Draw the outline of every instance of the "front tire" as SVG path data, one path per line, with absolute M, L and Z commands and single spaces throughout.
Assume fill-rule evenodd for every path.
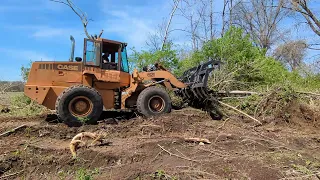
M 69 126 L 80 126 L 84 124 L 91 124 L 97 122 L 103 110 L 103 106 L 102 99 L 99 93 L 95 89 L 82 85 L 77 85 L 68 88 L 62 92 L 59 96 L 56 101 L 56 110 L 58 118 L 62 121 Z
M 153 86 L 145 89 L 139 94 L 137 101 L 137 109 L 139 113 L 147 117 L 155 116 L 158 115 L 166 113 L 170 113 L 172 108 L 171 101 L 169 94 L 163 89 L 158 87 Z

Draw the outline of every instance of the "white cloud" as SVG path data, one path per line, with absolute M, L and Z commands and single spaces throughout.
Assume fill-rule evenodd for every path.
M 129 16 L 127 13 L 122 12 L 120 16 L 114 16 L 115 15 L 116 15 L 116 11 L 112 11 L 111 13 L 114 17 L 113 19 L 107 20 L 106 21 L 107 26 L 105 26 L 105 33 L 114 33 L 121 37 L 124 41 L 128 42 L 131 46 L 142 47 L 147 39 L 149 33 L 153 33 L 154 29 L 147 22 L 142 19 L 137 19 L 139 18 Z
M 128 43 L 130 47 L 134 46 L 138 49 L 142 48 L 145 44 L 146 40 L 147 40 L 149 35 L 155 32 L 157 26 L 161 21 L 161 17 L 163 12 L 159 13 L 162 7 L 157 4 L 153 6 L 144 6 L 124 5 L 118 6 L 114 4 L 110 3 L 105 3 L 105 1 L 102 5 L 103 12 L 105 15 L 104 25 L 105 36 L 106 38 L 108 33 L 111 34 L 111 33 L 121 38 L 120 40 Z M 165 2 L 159 1 L 161 4 Z
M 53 61 L 54 59 L 50 57 L 49 57 L 45 54 L 38 52 L 29 50 L 13 49 L 4 48 L 0 48 L 0 52 L 5 56 L 7 56 L 11 58 L 11 60 L 15 60 L 28 61 L 30 60 L 35 61 Z

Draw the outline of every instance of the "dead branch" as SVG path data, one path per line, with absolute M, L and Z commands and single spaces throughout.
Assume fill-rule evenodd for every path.
M 304 17 L 307 22 L 307 23 L 313 32 L 319 36 L 320 36 L 320 20 L 316 16 L 315 12 L 313 12 L 310 8 L 311 5 L 310 4 L 309 5 L 307 0 L 291 0 L 292 10 L 299 13 Z
M 19 174 L 25 170 L 22 170 L 20 171 L 6 175 L 0 177 L 0 179 L 7 179 L 9 177 L 14 176 L 18 174 Z
M 316 96 L 320 96 L 320 94 L 309 92 L 297 91 L 297 93 L 301 94 L 312 95 Z
M 176 154 L 172 153 L 169 151 L 165 149 L 165 148 L 158 144 L 158 145 L 163 151 L 167 152 L 170 156 L 174 156 L 182 159 L 194 162 L 200 162 L 196 160 L 195 160 L 185 157 L 180 156 Z
M 83 141 L 79 140 L 72 140 L 69 146 L 70 148 L 70 150 L 74 159 L 76 156 L 76 150 L 78 147 L 80 143 L 85 144 Z
M 200 142 L 208 144 L 212 144 L 211 143 L 208 139 L 202 138 L 185 138 L 185 141 L 188 142 Z
M 222 25 L 221 36 L 225 35 L 224 34 L 226 23 L 225 17 L 227 4 L 228 4 L 228 0 L 224 0 L 223 6 L 222 17 Z
M 224 127 L 227 121 L 231 119 L 229 118 L 227 118 L 222 125 L 217 128 L 217 130 L 218 130 Z
M 220 104 L 234 110 L 239 113 L 242 114 L 258 123 L 261 125 L 263 124 L 260 122 L 260 121 L 244 112 L 240 110 L 239 110 L 236 108 L 232 106 L 227 104 L 220 101 L 218 101 Z
M 172 19 L 178 7 L 179 3 L 180 0 L 174 0 L 174 6 L 172 10 L 170 15 L 169 20 L 166 27 L 164 36 L 161 48 L 161 50 L 163 50 L 165 45 L 168 38 L 170 25 L 171 25 Z
M 103 29 L 102 29 L 98 37 L 99 39 L 101 37 L 104 31 Z
M 9 135 L 10 134 L 26 126 L 26 124 L 24 124 L 15 128 L 5 132 L 1 134 L 0 133 L 0 137 Z
M 72 141 L 70 143 L 69 147 L 73 157 L 74 159 L 76 156 L 76 150 L 80 144 L 86 145 L 87 144 L 83 141 L 82 140 L 83 138 L 88 137 L 92 139 L 93 139 L 93 140 L 90 146 L 93 146 L 96 142 L 100 142 L 101 144 L 102 140 L 102 136 L 95 133 L 87 132 L 83 132 L 81 133 L 80 133 L 73 137 Z
M 92 40 L 97 39 L 97 36 L 93 36 L 89 34 L 87 30 L 87 26 L 89 22 L 88 18 L 86 13 L 84 12 L 71 1 L 73 0 L 48 0 L 50 1 L 63 4 L 67 6 L 72 9 L 72 10 L 80 19 L 83 25 L 84 31 L 87 37 Z M 103 29 L 98 36 L 100 38 L 103 32 Z
M 298 179 L 302 179 L 315 176 L 319 179 L 320 179 L 318 176 L 320 175 L 320 172 L 315 172 L 315 173 L 308 175 L 296 177 L 288 177 L 282 178 L 279 180 L 283 180 Z

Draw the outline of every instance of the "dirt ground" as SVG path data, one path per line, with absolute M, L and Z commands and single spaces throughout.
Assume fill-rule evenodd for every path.
M 192 109 L 185 109 L 179 111 L 175 111 L 170 114 L 150 119 L 136 117 L 129 119 L 114 118 L 117 114 L 110 112 L 105 114 L 105 118 L 96 125 L 88 125 L 76 128 L 71 128 L 54 121 L 54 116 L 43 116 L 24 118 L 0 118 L 0 133 L 4 132 L 23 124 L 27 126 L 0 138 L 0 179 L 116 179 L 236 179 L 255 179 L 259 180 L 268 179 L 320 179 L 320 138 L 319 127 L 311 120 L 302 119 L 304 125 L 288 123 L 268 123 L 258 127 L 252 122 L 240 116 L 231 117 L 225 121 L 213 121 L 205 113 Z M 85 131 L 99 133 L 103 132 L 108 134 L 104 143 L 98 146 L 90 147 L 82 147 L 77 150 L 78 157 L 74 160 L 69 150 L 69 143 L 76 134 Z M 203 144 L 188 142 L 183 138 L 207 138 L 212 144 Z

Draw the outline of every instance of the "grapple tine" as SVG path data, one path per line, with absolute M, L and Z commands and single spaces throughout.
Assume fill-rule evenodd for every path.
M 188 89 L 185 89 L 184 91 L 187 98 L 188 99 L 192 98 L 192 94 L 190 93 Z
M 195 98 L 200 99 L 201 99 L 198 95 L 197 90 L 196 92 L 196 88 L 192 88 L 191 90 Z
M 201 100 L 207 99 L 205 98 L 207 97 L 203 95 L 201 89 L 201 87 L 197 87 L 196 90 L 197 93 Z
M 206 89 L 208 88 L 201 87 L 200 89 L 203 95 L 203 96 L 208 98 L 210 95 L 209 95 L 207 90 Z
M 188 97 L 185 92 L 185 89 L 181 91 L 182 98 L 184 99 L 188 99 Z

